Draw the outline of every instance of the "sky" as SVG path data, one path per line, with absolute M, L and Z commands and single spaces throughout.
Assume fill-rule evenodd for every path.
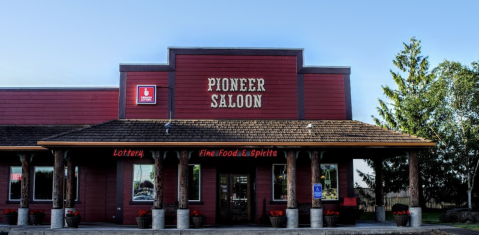
M 398 71 L 391 62 L 395 56 L 413 36 L 421 41 L 423 56 L 429 56 L 431 69 L 446 59 L 467 64 L 479 60 L 479 13 L 479 1 L 471 0 L 445 1 L 438 0 L 366 1 L 349 0 L 339 1 L 292 1 L 270 0 L 215 1 L 211 0 L 193 1 L 167 1 L 155 0 L 133 1 L 111 0 L 55 1 L 51 0 L 35 1 L 10 1 L 2 0 L 0 6 L 0 87 L 119 87 L 119 63 L 167 63 L 167 47 L 237 47 L 260 48 L 304 48 L 304 64 L 308 66 L 350 66 L 353 119 L 372 124 L 371 115 L 376 115 L 377 99 L 385 99 L 381 87 L 387 85 L 395 88 L 389 70 Z M 355 161 L 355 167 L 371 172 L 361 160 Z

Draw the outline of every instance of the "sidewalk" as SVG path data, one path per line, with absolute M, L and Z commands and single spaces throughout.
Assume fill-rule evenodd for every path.
M 202 234 L 209 235 L 251 235 L 255 234 L 268 235 L 277 235 L 318 234 L 320 235 L 333 234 L 424 234 L 479 235 L 479 233 L 471 230 L 442 225 L 437 225 L 423 224 L 423 226 L 418 228 L 404 227 L 398 228 L 393 221 L 389 221 L 381 223 L 372 221 L 358 221 L 357 225 L 340 225 L 335 228 L 329 228 L 313 229 L 308 227 L 293 229 L 252 226 L 245 225 L 231 226 L 208 227 L 201 229 L 184 229 L 168 228 L 163 230 L 139 229 L 133 225 L 120 225 L 101 223 L 82 223 L 79 228 L 50 229 L 50 225 L 32 226 L 14 226 L 0 225 L 0 231 L 8 230 L 8 235 L 24 235 L 28 234 L 43 235 L 57 235 L 61 234 L 72 235 L 97 235 L 102 234 L 123 235 L 172 234 L 181 234 L 198 235 Z

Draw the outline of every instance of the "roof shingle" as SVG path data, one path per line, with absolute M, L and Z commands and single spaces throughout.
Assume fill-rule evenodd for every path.
M 134 120 L 114 120 L 43 139 L 43 142 L 159 142 L 279 142 L 352 143 L 433 143 L 432 141 L 398 132 L 384 129 L 357 121 L 347 120 L 231 120 L 171 120 L 171 127 L 166 129 L 165 125 L 170 120 Z M 313 124 L 311 129 L 305 128 L 309 124 Z

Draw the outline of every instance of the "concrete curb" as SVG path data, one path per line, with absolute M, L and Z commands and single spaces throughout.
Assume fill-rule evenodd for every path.
M 223 234 L 228 235 L 251 235 L 255 234 L 268 235 L 295 235 L 299 234 L 312 235 L 325 235 L 332 234 L 336 235 L 343 234 L 356 234 L 360 235 L 367 234 L 415 234 L 434 233 L 466 235 L 477 235 L 478 233 L 470 233 L 465 234 L 461 233 L 447 233 L 437 229 L 422 229 L 406 228 L 394 229 L 390 228 L 384 229 L 364 229 L 358 230 L 351 227 L 347 229 L 341 228 L 324 228 L 320 229 L 302 228 L 297 229 L 277 228 L 259 228 L 217 229 L 168 229 L 160 230 L 129 228 L 114 229 L 110 228 L 81 228 L 75 229 L 71 228 L 61 229 L 49 229 L 48 227 L 42 226 L 43 228 L 27 226 L 20 228 L 12 228 L 9 233 L 9 235 L 25 235 L 29 234 L 38 235 L 57 235 L 61 234 L 70 235 L 98 235 L 103 234 L 110 235 L 157 235 L 161 234 L 174 235 L 186 234 L 193 235 L 199 235 L 203 234 L 208 235 L 219 235 Z M 460 229 L 451 229 L 454 230 L 462 230 Z

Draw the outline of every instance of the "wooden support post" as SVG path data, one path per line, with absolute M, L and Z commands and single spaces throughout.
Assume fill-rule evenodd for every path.
M 53 209 L 63 209 L 63 188 L 65 171 L 64 164 L 64 151 L 62 150 L 55 150 L 54 153 L 54 162 L 53 183 Z
M 294 151 L 288 151 L 287 154 L 287 208 L 290 209 L 296 209 L 297 207 L 296 194 L 296 156 Z
M 179 201 L 178 208 L 181 209 L 188 209 L 189 198 L 188 193 L 188 156 L 188 151 L 183 149 L 180 153 L 179 175 L 180 179 L 179 186 Z
M 30 158 L 29 160 L 26 154 L 19 154 L 22 166 L 22 172 L 21 189 L 20 208 L 28 208 L 29 206 L 29 194 L 30 190 L 29 189 L 30 185 L 29 181 L 30 177 Z
M 321 174 L 320 161 L 320 157 L 318 151 L 313 151 L 311 157 L 311 162 L 312 182 L 312 208 L 322 208 L 322 203 L 321 199 L 314 199 L 314 184 L 318 184 L 321 183 L 320 180 Z
M 383 180 L 383 166 L 382 164 L 383 160 L 378 158 L 379 159 L 374 159 L 375 181 L 375 194 L 376 206 L 380 207 L 384 206 L 384 199 Z
M 409 178 L 410 184 L 409 182 L 410 188 L 410 206 L 413 207 L 420 207 L 419 198 L 419 165 L 418 161 L 417 152 L 415 151 L 410 151 L 409 156 Z
M 74 208 L 75 206 L 75 193 L 74 188 L 75 172 L 75 168 L 71 156 L 67 156 L 65 160 L 66 160 L 67 168 L 67 173 L 66 192 L 66 200 L 65 207 L 68 208 Z
M 154 166 L 155 168 L 155 177 L 154 181 L 155 189 L 155 194 L 153 206 L 153 209 L 163 209 L 163 158 L 161 155 L 159 150 L 155 150 L 153 151 L 155 162 Z

